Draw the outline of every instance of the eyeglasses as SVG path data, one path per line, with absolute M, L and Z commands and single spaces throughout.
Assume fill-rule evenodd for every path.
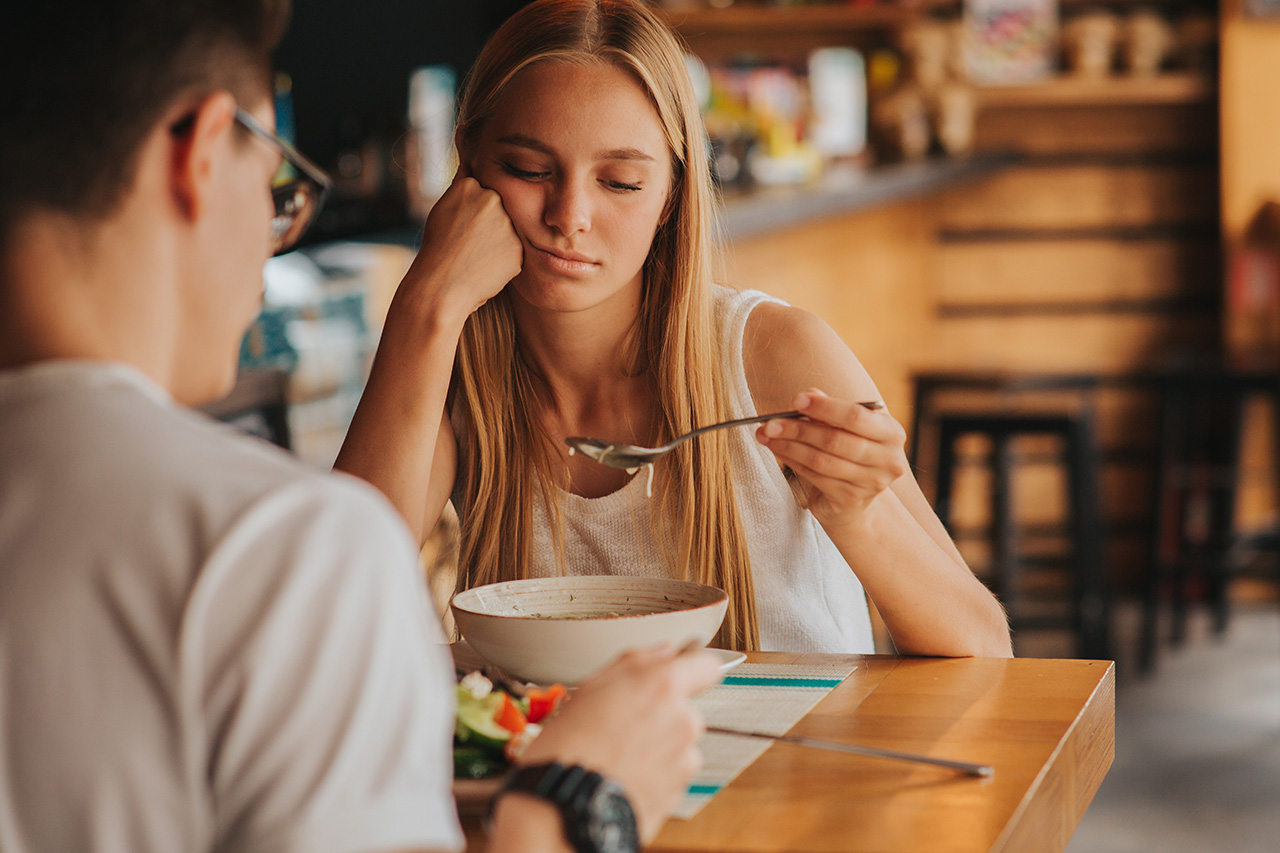
M 250 114 L 241 108 L 236 108 L 235 121 L 255 136 L 277 149 L 285 161 L 272 183 L 272 194 L 276 210 L 271 224 L 273 254 L 278 255 L 290 250 L 315 219 L 331 186 L 331 180 L 325 172 L 275 133 L 264 126 Z

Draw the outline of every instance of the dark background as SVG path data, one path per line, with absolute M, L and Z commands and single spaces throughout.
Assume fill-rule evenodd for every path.
M 291 28 L 274 56 L 277 70 L 291 76 L 296 144 L 302 151 L 336 176 L 341 155 L 374 147 L 386 162 L 381 185 L 375 193 L 351 191 L 341 180 L 307 241 L 353 236 L 409 224 L 401 183 L 403 160 L 397 153 L 403 142 L 407 124 L 408 82 L 413 69 L 425 65 L 451 65 L 460 83 L 488 35 L 528 0 L 295 0 Z

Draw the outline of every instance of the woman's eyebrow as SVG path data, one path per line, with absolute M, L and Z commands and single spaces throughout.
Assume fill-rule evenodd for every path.
M 654 162 L 654 158 L 645 152 L 639 149 L 631 147 L 626 147 L 600 152 L 596 155 L 596 160 L 638 160 Z
M 635 160 L 655 162 L 655 158 L 640 149 L 632 147 L 624 147 L 598 152 L 593 159 L 600 160 Z M 518 146 L 549 155 L 555 155 L 555 151 L 548 145 L 532 137 L 522 134 L 510 134 L 496 139 L 497 143 Z

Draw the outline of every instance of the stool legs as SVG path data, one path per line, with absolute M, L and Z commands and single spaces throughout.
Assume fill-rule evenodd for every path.
M 994 582 L 997 594 L 1010 612 L 1019 612 L 1019 591 L 1017 581 L 1017 565 L 1019 557 L 1015 521 L 1013 517 L 1012 486 L 1013 468 L 1011 436 L 1005 431 L 993 431 L 990 435 L 992 444 L 991 453 L 993 480 L 991 489 L 992 563 L 995 570 Z
M 1220 481 L 1212 484 L 1212 495 L 1208 553 L 1206 564 L 1207 596 L 1211 604 L 1214 632 L 1221 635 L 1226 629 L 1229 613 L 1228 589 L 1233 561 L 1232 539 L 1235 522 L 1236 485 L 1240 477 L 1240 453 L 1245 417 L 1246 400 L 1244 393 L 1233 393 L 1226 409 L 1227 418 L 1225 439 L 1222 443 L 1223 456 L 1213 467 L 1220 472 Z
M 1021 564 L 1017 521 L 1014 515 L 1013 485 L 1016 465 L 1013 453 L 1013 439 L 1023 435 L 1041 434 L 1058 436 L 1063 442 L 1063 462 L 1067 472 L 1067 525 L 1072 538 L 1073 598 L 1072 623 L 1081 657 L 1109 660 L 1111 653 L 1108 592 L 1104 562 L 1102 527 L 1097 477 L 1098 459 L 1092 436 L 1092 420 L 1087 413 L 1063 416 L 1007 415 L 961 415 L 940 417 L 935 510 L 945 526 L 951 530 L 954 472 L 957 464 L 956 441 L 964 434 L 984 434 L 991 442 L 990 538 L 992 575 L 988 583 L 1004 603 L 1015 624 L 1035 624 L 1025 620 L 1019 577 Z
M 952 532 L 951 506 L 954 470 L 956 464 L 955 443 L 960 434 L 950 423 L 945 422 L 939 425 L 939 447 L 935 484 L 935 512 L 939 519 L 949 532 Z
M 1184 454 L 1184 426 L 1177 414 L 1185 411 L 1184 390 L 1169 383 L 1160 392 L 1159 405 L 1157 454 L 1153 468 L 1152 512 L 1149 540 L 1149 562 L 1143 585 L 1143 609 L 1139 653 L 1139 670 L 1146 672 L 1153 670 L 1157 643 L 1161 593 L 1170 577 L 1181 546 L 1180 538 L 1182 506 L 1179 498 L 1183 491 L 1176 481 Z M 1181 592 L 1175 592 L 1175 599 L 1180 598 Z
M 1098 485 L 1094 479 L 1098 465 L 1096 449 L 1093 445 L 1090 419 L 1083 415 L 1073 426 L 1068 435 L 1069 500 L 1076 566 L 1076 617 L 1079 653 L 1083 658 L 1108 659 L 1112 658 L 1109 625 L 1109 596 L 1106 587 Z

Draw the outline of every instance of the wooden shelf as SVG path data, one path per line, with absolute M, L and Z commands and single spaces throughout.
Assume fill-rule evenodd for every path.
M 1170 72 L 1147 78 L 1115 75 L 1099 79 L 1082 79 L 1064 75 L 1041 82 L 1004 86 L 983 86 L 978 89 L 980 107 L 985 108 L 1125 106 L 1171 105 L 1207 102 L 1216 97 L 1216 83 L 1210 75 L 1190 72 Z
M 875 0 L 865 3 L 836 2 L 801 6 L 779 6 L 742 3 L 724 8 L 700 8 L 676 11 L 656 7 L 656 11 L 672 26 L 683 34 L 718 35 L 753 33 L 783 34 L 854 31 L 900 27 L 933 13 L 945 16 L 958 16 L 962 10 L 962 0 L 910 0 L 904 3 L 893 0 Z M 1145 6 L 1170 7 L 1198 5 L 1201 0 L 1059 0 L 1064 9 L 1080 8 Z
M 962 0 L 874 0 L 864 3 L 837 2 L 799 6 L 758 5 L 740 2 L 726 8 L 696 8 L 684 10 L 670 10 L 655 5 L 655 10 L 688 44 L 692 51 L 708 61 L 721 61 L 742 53 L 756 53 L 778 57 L 806 55 L 813 48 L 841 44 L 864 48 L 882 44 L 896 32 L 929 17 L 956 18 L 962 13 Z M 1142 5 L 1161 7 L 1169 11 L 1199 7 L 1203 0 L 1060 0 L 1065 17 L 1088 8 L 1107 7 L 1119 12 Z
M 694 36 L 726 36 L 748 34 L 798 35 L 811 34 L 833 37 L 845 32 L 894 28 L 903 26 L 919 18 L 920 6 L 909 7 L 895 3 L 881 2 L 864 5 L 819 5 L 799 7 L 755 6 L 735 6 L 719 9 L 712 8 L 683 11 L 657 10 L 671 26 L 687 38 Z

